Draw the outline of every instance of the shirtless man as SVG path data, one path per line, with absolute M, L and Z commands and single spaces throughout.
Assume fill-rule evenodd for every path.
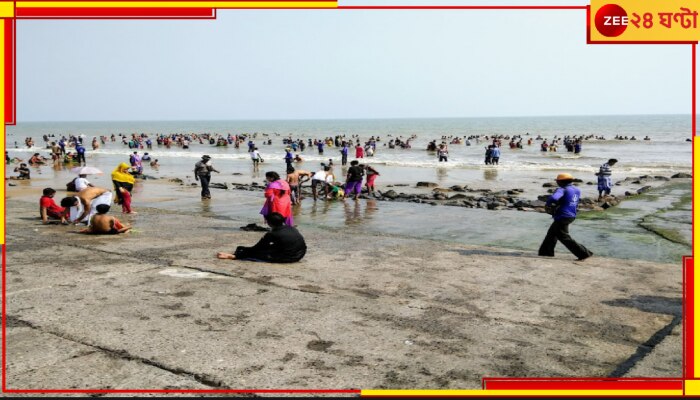
M 61 206 L 65 208 L 69 208 L 69 221 L 77 225 L 82 222 L 89 223 L 91 217 L 97 213 L 96 207 L 101 204 L 111 205 L 113 193 L 106 189 L 97 187 L 88 187 L 83 190 L 74 196 L 62 198 Z
M 296 170 L 292 167 L 289 167 L 287 177 L 287 181 L 289 184 L 291 191 L 291 199 L 293 204 L 298 204 L 301 199 L 301 185 L 305 182 L 311 180 L 311 173 L 307 171 L 301 170 Z
M 106 204 L 101 204 L 96 207 L 97 214 L 93 216 L 89 227 L 81 230 L 80 233 L 97 234 L 116 234 L 128 232 L 131 228 L 130 226 L 124 226 L 117 218 L 107 215 L 110 208 L 110 206 Z

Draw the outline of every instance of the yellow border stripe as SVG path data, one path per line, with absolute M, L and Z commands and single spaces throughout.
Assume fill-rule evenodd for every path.
M 88 1 L 84 2 L 64 1 L 19 1 L 15 4 L 17 8 L 320 8 L 337 8 L 337 1 L 242 1 L 238 2 L 234 1 L 194 1 L 172 2 L 134 1 Z
M 696 396 L 700 394 L 700 381 L 696 380 L 685 380 L 684 383 L 685 395 L 688 396 Z
M 361 396 L 504 396 L 508 395 L 511 396 L 517 395 L 526 396 L 559 396 L 584 395 L 598 396 L 602 395 L 619 396 L 679 396 L 683 395 L 683 390 L 549 390 L 551 391 L 543 390 L 361 390 Z
M 15 16 L 15 9 L 14 2 L 8 1 L 0 1 L 0 18 L 14 18 Z

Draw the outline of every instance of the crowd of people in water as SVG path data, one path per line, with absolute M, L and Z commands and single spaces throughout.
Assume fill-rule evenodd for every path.
M 294 227 L 292 207 L 301 203 L 304 183 L 309 183 L 314 202 L 351 199 L 357 201 L 364 192 L 370 195 L 375 192 L 375 182 L 381 173 L 366 160 L 376 154 L 381 138 L 373 136 L 363 142 L 357 134 L 348 138 L 339 135 L 322 139 L 303 139 L 281 138 L 286 147 L 282 159 L 286 166 L 286 174 L 284 178 L 274 171 L 265 172 L 264 202 L 260 213 L 272 229 L 257 245 L 249 248 L 239 246 L 234 253 L 219 252 L 216 257 L 223 259 L 253 259 L 274 262 L 294 262 L 302 258 L 307 250 L 303 238 Z M 137 178 L 143 177 L 144 162 L 157 169 L 159 163 L 146 152 L 139 154 L 139 150 L 153 150 L 153 144 L 167 148 L 175 145 L 187 150 L 192 142 L 217 146 L 247 147 L 255 171 L 264 162 L 255 140 L 269 146 L 273 141 L 268 135 L 220 135 L 191 133 L 187 134 L 156 135 L 153 139 L 146 134 L 119 135 L 121 144 L 134 150 L 127 161 L 118 164 L 111 174 L 113 189 L 95 187 L 79 169 L 78 176 L 66 184 L 66 191 L 74 194 L 66 196 L 57 204 L 54 200 L 56 189 L 45 188 L 40 199 L 40 217 L 45 224 L 55 220 L 65 224 L 88 225 L 79 232 L 89 234 L 118 234 L 127 232 L 132 228 L 109 214 L 112 202 L 121 205 L 123 214 L 137 214 L 132 208 L 132 191 Z M 508 143 L 510 149 L 521 149 L 538 141 L 541 151 L 556 151 L 560 145 L 569 152 L 581 153 L 583 141 L 591 139 L 606 140 L 600 136 L 565 136 L 546 139 L 539 136 L 532 138 L 529 133 L 524 135 L 466 136 L 461 137 L 447 136 L 429 142 L 426 150 L 437 155 L 438 163 L 448 161 L 448 146 L 485 144 L 485 165 L 498 165 L 504 143 Z M 574 178 L 568 174 L 560 174 L 556 180 L 559 187 L 546 203 L 555 219 L 539 252 L 541 256 L 551 256 L 557 239 L 582 260 L 593 254 L 568 236 L 568 225 L 575 220 L 580 191 L 572 185 Z M 29 180 L 31 172 L 27 165 L 36 166 L 66 163 L 79 167 L 86 165 L 84 135 L 63 137 L 57 141 L 45 135 L 44 140 L 51 153 L 51 160 L 36 153 L 26 163 L 16 157 L 12 158 L 6 150 L 6 164 L 21 162 L 15 170 L 19 175 L 10 179 Z M 312 147 L 320 156 L 329 147 L 338 148 L 343 176 L 336 176 L 332 157 L 315 171 L 302 170 L 297 164 L 304 160 L 296 153 Z M 201 185 L 201 197 L 203 201 L 211 199 L 210 185 L 212 172 L 220 173 L 212 164 L 212 157 L 205 155 L 194 166 L 194 177 Z M 611 178 L 612 168 L 618 160 L 612 159 L 599 168 L 598 177 L 599 201 L 611 195 L 612 182 Z M 382 145 L 390 148 L 410 149 L 415 136 L 392 138 Z M 93 151 L 108 142 L 117 142 L 117 135 L 92 138 Z M 34 145 L 34 141 L 29 137 L 24 143 L 31 149 Z M 353 149 L 355 159 L 347 163 Z M 615 137 L 619 140 L 637 140 L 633 138 Z

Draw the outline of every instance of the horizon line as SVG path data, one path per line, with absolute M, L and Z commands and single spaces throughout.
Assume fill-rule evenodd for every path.
M 18 126 L 22 123 L 108 123 L 155 122 L 221 122 L 254 121 L 258 122 L 279 121 L 358 121 L 389 120 L 422 120 L 431 119 L 435 120 L 444 119 L 479 119 L 535 118 L 553 118 L 576 117 L 621 117 L 644 116 L 692 116 L 692 113 L 665 113 L 663 114 L 579 114 L 557 115 L 522 115 L 500 116 L 481 116 L 439 117 L 368 117 L 334 118 L 330 117 L 316 118 L 302 117 L 304 118 L 264 118 L 208 119 L 159 119 L 107 120 L 27 120 L 23 121 L 17 120 L 15 125 L 6 125 L 9 126 Z

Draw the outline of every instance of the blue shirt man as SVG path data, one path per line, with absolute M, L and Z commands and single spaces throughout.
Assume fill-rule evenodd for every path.
M 570 183 L 568 185 L 557 189 L 549 198 L 546 203 L 547 206 L 552 206 L 557 204 L 558 206 L 553 216 L 554 220 L 560 220 L 564 218 L 575 218 L 577 215 L 577 209 L 581 194 L 580 189 Z
M 578 261 L 582 261 L 594 254 L 577 242 L 569 235 L 568 226 L 575 220 L 577 213 L 577 207 L 580 200 L 581 193 L 579 189 L 573 185 L 574 176 L 564 173 L 558 175 L 556 181 L 559 187 L 549 198 L 546 203 L 549 208 L 557 204 L 557 207 L 553 214 L 553 221 L 537 253 L 541 256 L 553 257 L 555 248 L 557 241 L 561 241 L 574 255 L 578 257 Z

